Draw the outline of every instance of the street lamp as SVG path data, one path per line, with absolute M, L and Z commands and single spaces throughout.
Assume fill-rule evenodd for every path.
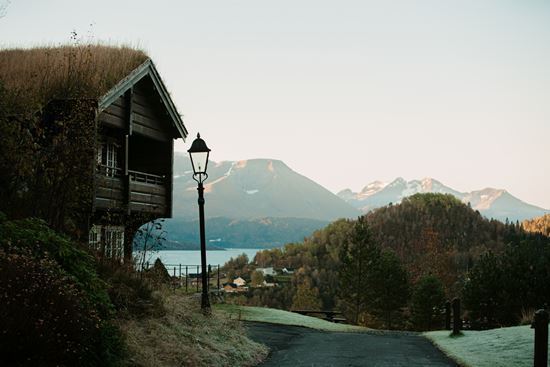
M 194 173 L 193 178 L 198 184 L 198 199 L 199 211 L 200 233 L 201 252 L 202 286 L 201 309 L 204 314 L 210 314 L 211 312 L 210 303 L 208 293 L 208 281 L 206 269 L 206 255 L 205 234 L 204 205 L 205 201 L 203 196 L 204 190 L 203 183 L 208 177 L 207 173 L 206 173 L 210 149 L 207 146 L 204 140 L 200 138 L 200 134 L 197 134 L 197 138 L 193 142 L 188 152 L 189 153 Z

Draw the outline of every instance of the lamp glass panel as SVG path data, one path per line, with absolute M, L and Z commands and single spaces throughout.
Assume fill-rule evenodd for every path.
M 196 174 L 205 173 L 206 171 L 207 162 L 208 158 L 208 152 L 194 152 L 190 153 L 193 166 L 194 173 Z

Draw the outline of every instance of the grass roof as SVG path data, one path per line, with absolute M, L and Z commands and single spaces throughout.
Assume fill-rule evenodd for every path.
M 26 103 L 35 103 L 44 104 L 53 99 L 86 98 L 97 99 L 107 92 L 132 71 L 148 59 L 147 55 L 142 51 L 123 46 L 89 45 L 68 46 L 42 47 L 27 49 L 6 49 L 0 50 L 0 80 L 6 89 L 10 91 Z

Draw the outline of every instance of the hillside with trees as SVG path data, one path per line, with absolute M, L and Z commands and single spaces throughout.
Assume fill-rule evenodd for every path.
M 464 275 L 480 255 L 488 251 L 500 253 L 506 243 L 526 235 L 517 224 L 505 224 L 496 220 L 488 220 L 450 194 L 428 194 L 414 195 L 403 200 L 402 204 L 383 207 L 368 214 L 367 219 L 371 226 L 374 234 L 374 240 L 383 248 L 388 248 L 394 251 L 407 269 L 414 283 L 421 277 L 430 274 L 436 275 L 443 283 L 447 291 L 457 291 Z
M 275 288 L 255 288 L 246 296 L 239 296 L 237 302 L 288 309 L 298 309 L 301 304 L 317 305 L 322 309 L 341 309 L 350 321 L 376 327 L 398 327 L 427 329 L 441 326 L 441 311 L 444 300 L 462 295 L 465 284 L 483 289 L 484 285 L 472 281 L 472 275 L 480 271 L 486 256 L 494 256 L 501 264 L 509 264 L 510 274 L 538 271 L 545 264 L 550 266 L 550 259 L 544 256 L 545 246 L 550 247 L 550 240 L 546 237 L 525 232 L 517 223 L 505 223 L 486 219 L 451 195 L 435 194 L 418 194 L 405 199 L 400 204 L 383 207 L 355 220 L 339 220 L 316 232 L 301 243 L 291 243 L 281 249 L 265 250 L 258 253 L 252 263 L 243 262 L 243 271 L 231 270 L 245 277 L 256 267 L 293 268 L 295 272 L 288 281 Z M 530 296 L 507 307 L 507 315 L 499 319 L 499 324 L 511 324 L 518 319 L 522 308 L 535 307 L 542 301 L 540 297 Z M 516 279 L 516 287 L 525 287 L 524 294 L 539 294 L 526 276 L 506 275 Z M 538 264 L 530 270 L 534 259 L 522 252 L 528 249 L 540 255 Z M 304 293 L 310 298 L 307 304 L 304 299 Z M 506 254 L 515 252 L 515 257 Z M 390 291 L 395 292 L 388 298 Z
M 546 215 L 523 221 L 522 224 L 523 229 L 529 232 L 538 233 L 548 236 L 550 236 L 550 214 L 546 214 Z

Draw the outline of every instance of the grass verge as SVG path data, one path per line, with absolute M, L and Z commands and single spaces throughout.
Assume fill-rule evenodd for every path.
M 138 319 L 119 320 L 119 326 L 125 336 L 128 356 L 123 365 L 128 366 L 189 366 L 193 367 L 214 366 L 252 366 L 257 364 L 267 356 L 267 347 L 247 339 L 245 330 L 237 320 L 230 318 L 224 312 L 214 312 L 212 316 L 208 317 L 203 316 L 200 311 L 200 299 L 178 292 L 174 293 L 166 292 L 163 296 L 164 300 L 165 314 L 161 316 Z
M 319 330 L 337 332 L 365 332 L 371 329 L 353 325 L 340 324 L 329 322 L 318 318 L 306 316 L 291 312 L 276 309 L 235 305 L 229 304 L 219 304 L 215 306 L 217 311 L 229 315 L 230 318 L 245 321 L 265 322 L 270 323 L 305 327 Z
M 511 367 L 532 366 L 533 362 L 534 344 L 534 331 L 528 326 L 513 327 L 496 329 L 481 331 L 463 331 L 461 336 L 455 337 L 451 337 L 449 331 L 434 331 L 422 334 L 435 343 L 439 348 L 449 356 L 462 365 L 468 367 Z

